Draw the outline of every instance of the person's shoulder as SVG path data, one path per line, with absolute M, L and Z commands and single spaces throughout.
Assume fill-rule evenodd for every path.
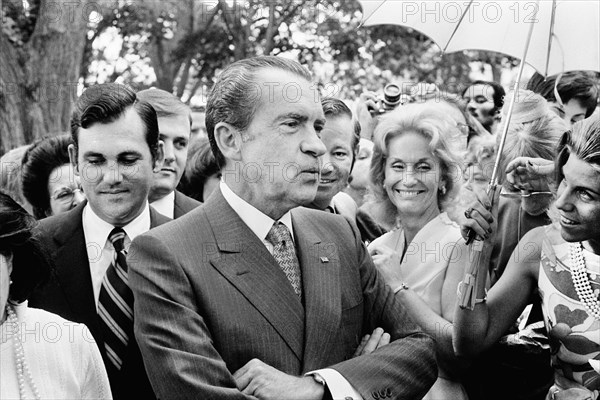
M 372 241 L 370 245 L 376 246 L 382 244 L 388 246 L 390 241 L 396 235 L 400 233 L 398 230 L 394 230 L 385 233 L 379 237 Z
M 86 202 L 83 202 L 73 209 L 64 213 L 63 213 L 45 218 L 39 221 L 39 229 L 45 234 L 53 235 L 60 231 L 64 231 L 64 230 L 82 223 L 82 214 Z
M 331 224 L 338 225 L 348 225 L 348 221 L 343 215 L 331 213 L 327 211 L 314 209 L 306 207 L 298 207 L 290 211 L 295 219 L 300 219 L 305 222 L 310 222 L 315 225 L 331 226 Z
M 27 323 L 37 323 L 47 327 L 51 325 L 60 330 L 66 331 L 71 330 L 80 331 L 87 330 L 87 328 L 84 324 L 70 321 L 56 314 L 42 309 L 30 307 L 23 304 L 18 307 L 18 314 L 22 315 Z
M 203 203 L 182 193 L 178 191 L 175 191 L 175 197 L 174 201 L 175 215 L 176 217 L 184 215 L 188 213 L 199 206 L 203 204 Z
M 192 230 L 198 230 L 198 226 L 203 226 L 207 224 L 206 213 L 202 205 L 177 218 L 172 220 L 161 215 L 163 219 L 155 226 L 148 231 L 139 236 L 150 236 L 158 238 L 162 241 L 168 241 L 172 239 L 176 241 L 179 238 Z M 160 215 L 157 211 L 156 213 Z
M 177 203 L 181 203 L 187 205 L 188 205 L 194 208 L 199 206 L 203 204 L 203 203 L 193 198 L 188 196 L 181 192 L 176 190 L 175 193 L 175 202 Z

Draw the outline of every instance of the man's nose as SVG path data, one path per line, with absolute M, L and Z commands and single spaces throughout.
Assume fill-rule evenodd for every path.
M 302 152 L 309 154 L 315 157 L 319 157 L 325 154 L 327 150 L 325 145 L 317 135 L 316 131 L 313 128 L 313 133 L 309 135 L 309 137 L 301 143 L 301 148 Z
M 104 174 L 102 175 L 103 179 L 106 183 L 113 184 L 119 183 L 123 181 L 123 172 L 119 165 L 116 161 L 108 163 L 106 168 L 104 168 L 102 172 Z
M 165 162 L 170 162 L 175 160 L 174 147 L 173 143 L 170 141 L 164 141 L 164 151 L 165 159 L 164 157 Z
M 79 191 L 75 191 L 73 195 L 73 206 L 75 206 L 79 204 L 85 200 L 86 198 L 85 194 L 80 190 Z

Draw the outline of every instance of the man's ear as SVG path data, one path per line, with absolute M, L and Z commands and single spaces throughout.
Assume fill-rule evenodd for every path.
M 157 173 L 158 172 L 162 169 L 164 161 L 165 154 L 164 151 L 164 142 L 161 140 L 159 140 L 158 145 L 156 156 L 154 160 L 153 171 L 153 172 Z
M 215 141 L 219 149 L 225 158 L 233 160 L 241 160 L 241 151 L 242 137 L 241 132 L 230 124 L 225 122 L 220 122 L 215 126 L 214 133 Z
M 69 144 L 68 149 L 69 159 L 73 169 L 75 175 L 77 176 L 81 175 L 78 167 L 77 150 L 74 144 Z

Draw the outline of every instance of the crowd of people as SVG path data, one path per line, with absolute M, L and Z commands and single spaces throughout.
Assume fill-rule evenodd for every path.
M 367 90 L 353 103 L 319 95 L 309 72 L 297 62 L 269 55 L 236 61 L 219 74 L 204 107 L 192 109 L 170 93 L 156 88 L 135 92 L 120 83 L 99 84 L 86 90 L 74 104 L 69 133 L 56 133 L 3 155 L 0 200 L 0 399 L 292 399 L 412 399 L 443 400 L 534 399 L 545 400 L 600 399 L 600 127 L 598 75 L 580 70 L 546 78 L 534 74 L 526 88 L 508 92 L 497 82 L 475 81 L 459 94 L 444 93 L 431 85 L 404 95 L 394 104 Z M 498 168 L 498 189 L 487 192 L 503 130 L 507 133 Z M 474 278 L 474 306 L 461 304 L 461 294 L 468 277 Z M 293 102 L 285 89 L 292 83 L 298 92 Z M 506 111 L 515 99 L 510 120 Z

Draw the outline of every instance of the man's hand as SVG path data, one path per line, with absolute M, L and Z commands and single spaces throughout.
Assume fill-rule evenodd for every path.
M 364 336 L 361 342 L 357 348 L 353 356 L 354 357 L 370 354 L 377 349 L 390 343 L 390 335 L 384 332 L 383 328 L 376 328 L 371 335 L 368 334 Z
M 372 92 L 365 92 L 360 95 L 357 103 L 355 112 L 358 120 L 361 126 L 361 136 L 370 140 L 372 140 L 373 132 L 377 123 L 376 117 L 379 113 L 380 104 L 376 94 Z
M 253 359 L 233 374 L 237 388 L 245 394 L 253 396 L 261 400 L 322 400 L 325 390 L 324 386 L 318 383 L 311 377 L 299 377 L 288 375 L 272 367 L 257 359 Z

